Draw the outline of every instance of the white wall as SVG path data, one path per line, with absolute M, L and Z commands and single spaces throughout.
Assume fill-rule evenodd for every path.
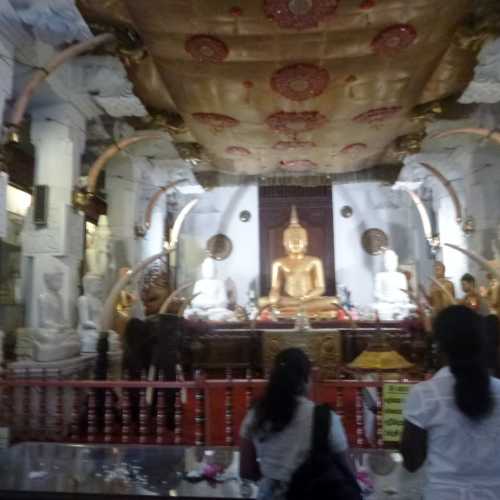
M 201 196 L 200 201 L 193 211 L 186 219 L 180 236 L 178 280 L 179 285 L 198 279 L 201 262 L 206 256 L 205 249 L 207 240 L 212 236 L 218 233 L 226 234 L 231 240 L 233 244 L 232 254 L 226 259 L 217 263 L 218 278 L 225 280 L 229 291 L 234 287 L 236 292 L 235 298 L 236 302 L 242 305 L 246 304 L 249 287 L 256 289 L 259 279 L 260 254 L 259 247 L 258 189 L 255 184 L 237 187 L 219 187 L 205 193 Z M 247 222 L 240 221 L 239 213 L 244 210 L 248 210 L 251 214 L 251 219 Z
M 361 238 L 364 231 L 370 228 L 380 228 L 388 235 L 389 245 L 400 256 L 400 264 L 415 264 L 417 268 L 417 278 L 426 273 L 429 266 L 426 245 L 416 210 L 411 204 L 407 193 L 394 191 L 389 187 L 373 182 L 333 186 L 334 234 L 336 277 L 337 287 L 344 284 L 351 290 L 353 303 L 363 308 L 373 302 L 373 286 L 375 274 L 383 270 L 383 256 L 371 256 L 362 249 Z M 353 208 L 353 215 L 349 218 L 341 217 L 341 209 L 345 204 Z

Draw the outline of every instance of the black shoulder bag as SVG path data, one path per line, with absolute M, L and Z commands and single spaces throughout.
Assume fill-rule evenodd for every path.
M 286 500 L 362 500 L 361 490 L 353 474 L 347 464 L 340 460 L 331 449 L 329 442 L 330 422 L 330 408 L 326 405 L 317 405 L 314 410 L 312 437 L 312 446 L 308 459 L 294 472 L 287 490 Z

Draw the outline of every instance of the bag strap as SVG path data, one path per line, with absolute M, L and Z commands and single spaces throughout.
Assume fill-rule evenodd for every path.
M 320 405 L 316 405 L 314 409 L 312 438 L 311 451 L 313 455 L 319 450 L 324 449 L 329 447 L 329 437 L 331 422 L 331 415 L 330 408 L 325 404 Z

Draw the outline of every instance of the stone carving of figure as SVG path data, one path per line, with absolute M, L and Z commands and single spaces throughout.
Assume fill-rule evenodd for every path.
M 447 307 L 455 303 L 455 289 L 453 283 L 445 277 L 445 267 L 443 263 L 437 260 L 434 264 L 435 279 L 441 286 L 441 287 L 434 283 L 432 283 L 429 293 L 429 301 L 432 308 L 432 313 L 434 317 L 441 311 Z
M 411 311 L 417 308 L 410 302 L 408 291 L 408 282 L 406 277 L 403 273 L 398 271 L 399 260 L 397 254 L 391 249 L 385 251 L 384 256 L 384 261 L 385 271 L 377 273 L 375 277 L 375 286 L 374 293 L 376 301 L 373 306 L 377 312 L 381 320 L 399 320 L 408 316 Z
M 105 215 L 100 215 L 97 227 L 90 244 L 86 251 L 86 261 L 88 273 L 101 276 L 105 278 L 104 287 L 106 292 L 110 284 L 108 281 L 114 279 L 114 265 L 111 248 L 111 231 L 109 227 L 108 220 Z
M 55 361 L 70 358 L 78 355 L 80 351 L 80 344 L 78 335 L 76 331 L 71 329 L 65 317 L 64 310 L 64 303 L 60 292 L 63 284 L 63 272 L 58 270 L 44 273 L 44 280 L 46 292 L 41 294 L 38 299 L 38 328 L 35 329 L 33 335 L 33 358 L 37 361 Z
M 325 296 L 325 283 L 323 263 L 318 257 L 311 256 L 306 254 L 308 243 L 308 235 L 306 229 L 300 225 L 296 209 L 293 205 L 289 225 L 283 234 L 283 243 L 287 256 L 274 261 L 272 267 L 271 289 L 268 297 L 264 297 L 259 300 L 260 308 L 270 305 L 279 310 L 280 315 L 286 317 L 296 317 L 298 313 L 302 311 L 308 315 L 332 318 L 337 317 L 337 310 L 338 298 Z
M 96 352 L 97 342 L 100 330 L 100 326 L 99 321 L 103 306 L 102 298 L 103 286 L 103 281 L 101 276 L 92 274 L 86 274 L 83 278 L 83 286 L 84 294 L 80 296 L 77 302 L 79 319 L 78 331 L 80 338 L 81 348 L 82 352 Z
M 190 306 L 185 312 L 185 318 L 195 317 L 215 321 L 235 321 L 236 319 L 234 312 L 228 309 L 228 297 L 224 282 L 216 277 L 215 261 L 211 258 L 207 257 L 202 263 L 201 272 L 201 278 L 195 283 L 193 293 L 193 299 Z

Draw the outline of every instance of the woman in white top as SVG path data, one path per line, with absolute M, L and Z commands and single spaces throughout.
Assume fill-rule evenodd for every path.
M 434 330 L 441 353 L 447 365 L 435 374 L 432 379 L 418 384 L 411 390 L 404 410 L 405 422 L 401 448 L 406 468 L 412 472 L 418 469 L 426 462 L 426 482 L 424 493 L 424 500 L 500 500 L 500 380 L 491 377 L 488 370 L 486 354 L 486 341 L 480 316 L 464 306 L 451 306 L 440 313 L 436 318 Z
M 258 500 L 280 500 L 285 498 L 288 483 L 296 469 L 307 459 L 311 447 L 314 405 L 307 397 L 310 372 L 311 368 L 310 361 L 301 349 L 291 348 L 281 352 L 276 356 L 273 369 L 264 395 L 248 413 L 242 423 L 240 447 L 241 458 L 240 465 L 240 474 L 243 479 L 260 480 Z M 338 459 L 348 463 L 347 454 L 348 445 L 344 429 L 339 416 L 332 412 L 329 440 L 332 451 L 339 454 Z

